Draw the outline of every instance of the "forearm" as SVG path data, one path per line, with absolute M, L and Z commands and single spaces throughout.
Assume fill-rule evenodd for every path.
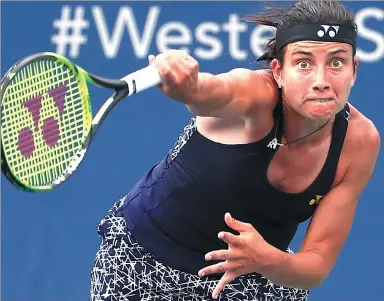
M 320 252 L 313 250 L 302 251 L 294 254 L 290 254 L 276 249 L 276 250 L 272 256 L 271 262 L 265 268 L 262 274 L 272 282 L 279 285 L 304 289 L 309 289 L 321 284 L 327 274 L 324 259 Z
M 199 116 L 212 116 L 216 114 L 221 111 L 223 107 L 224 107 L 230 103 L 233 97 L 233 91 L 231 90 L 229 82 L 225 74 L 219 75 L 215 75 L 207 73 L 199 73 L 198 85 L 197 94 L 193 96 L 193 98 L 187 105 L 188 109 L 193 113 Z

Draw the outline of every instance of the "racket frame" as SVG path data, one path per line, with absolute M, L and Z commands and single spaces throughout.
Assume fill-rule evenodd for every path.
M 49 191 L 65 182 L 74 172 L 82 162 L 94 136 L 102 123 L 110 112 L 119 102 L 130 94 L 136 93 L 135 89 L 131 90 L 128 89 L 129 85 L 126 80 L 117 80 L 104 78 L 90 73 L 78 66 L 74 64 L 66 58 L 55 53 L 49 52 L 44 52 L 31 55 L 16 62 L 7 72 L 1 81 L 0 98 L 0 113 L 1 115 L 2 100 L 7 87 L 14 77 L 20 70 L 36 60 L 51 59 L 59 61 L 71 69 L 77 77 L 87 89 L 87 100 L 89 109 L 92 110 L 90 95 L 88 89 L 88 84 L 92 84 L 99 87 L 116 91 L 107 100 L 98 111 L 94 117 L 91 110 L 91 116 L 93 117 L 90 129 L 84 136 L 80 147 L 63 173 L 63 174 L 51 183 L 43 186 L 30 186 L 26 185 L 12 173 L 11 169 L 7 162 L 2 141 L 1 144 L 1 169 L 6 178 L 16 187 L 24 191 L 35 192 Z

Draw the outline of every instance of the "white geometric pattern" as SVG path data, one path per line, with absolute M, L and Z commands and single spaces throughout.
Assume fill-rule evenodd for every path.
M 127 230 L 125 220 L 120 209 L 124 202 L 125 197 L 116 204 L 102 220 L 99 225 L 98 232 L 103 238 L 100 248 L 97 253 L 91 275 L 90 301 L 129 301 L 133 300 L 150 301 L 165 301 L 169 300 L 192 301 L 198 301 L 211 300 L 212 292 L 219 280 L 217 278 L 209 277 L 200 278 L 196 275 L 179 271 L 161 263 L 143 249 Z M 237 277 L 231 284 L 227 285 L 217 300 L 228 300 L 234 301 L 239 300 L 268 301 L 305 301 L 308 297 L 308 291 L 278 286 L 258 274 Z
M 184 127 L 183 131 L 179 136 L 177 141 L 174 146 L 172 150 L 171 159 L 174 160 L 177 156 L 182 148 L 190 138 L 197 128 L 196 123 L 196 117 L 192 117 L 189 124 Z

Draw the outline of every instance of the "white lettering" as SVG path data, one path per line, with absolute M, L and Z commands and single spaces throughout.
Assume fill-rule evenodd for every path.
M 181 47 L 176 45 L 179 44 L 190 45 L 192 41 L 192 37 L 189 28 L 184 24 L 180 22 L 169 22 L 160 28 L 157 34 L 156 41 L 157 47 L 160 52 L 164 52 L 169 49 L 173 49 L 177 48 L 186 52 L 189 52 L 189 49 L 186 47 Z M 180 35 L 171 35 L 171 31 L 177 31 Z
M 265 50 L 265 46 L 269 39 L 273 37 L 272 33 L 273 33 L 271 29 L 269 27 L 263 26 L 257 26 L 253 31 L 250 38 L 250 46 L 253 52 L 257 57 L 261 56 L 264 52 Z M 265 35 L 266 33 L 270 34 L 266 37 Z
M 199 58 L 209 60 L 215 59 L 219 57 L 223 51 L 223 46 L 220 39 L 207 33 L 213 33 L 217 34 L 220 30 L 219 25 L 213 22 L 205 22 L 198 25 L 196 29 L 196 41 L 203 44 L 211 47 L 210 50 L 205 50 L 201 47 L 197 47 L 195 51 L 195 55 Z
M 250 54 L 257 57 L 261 56 L 265 50 L 265 46 L 269 39 L 273 37 L 273 30 L 267 26 L 256 25 L 250 30 L 246 22 L 242 22 L 238 14 L 229 14 L 227 22 L 221 23 L 210 21 L 199 22 L 194 29 L 184 22 L 178 21 L 169 21 L 159 27 L 158 22 L 161 10 L 160 6 L 151 6 L 148 10 L 143 28 L 138 28 L 138 20 L 132 8 L 127 6 L 122 6 L 119 11 L 113 29 L 109 31 L 102 8 L 98 6 L 92 6 L 92 12 L 94 20 L 104 53 L 107 58 L 115 58 L 118 52 L 126 29 L 127 29 L 134 53 L 137 58 L 144 58 L 148 55 L 153 39 L 156 41 L 157 52 L 163 52 L 169 49 L 179 49 L 191 53 L 198 60 L 214 60 L 223 55 L 225 46 L 223 34 L 228 33 L 228 49 L 229 59 L 238 60 L 247 60 Z M 357 49 L 357 57 L 363 62 L 373 63 L 382 60 L 384 56 L 384 36 L 381 30 L 375 26 L 376 30 L 370 24 L 377 21 L 382 22 L 384 18 L 384 10 L 373 7 L 366 7 L 356 12 L 356 22 L 359 28 L 359 37 L 365 40 Z M 368 49 L 367 43 L 371 43 L 374 49 Z M 336 27 L 335 30 L 332 34 L 337 34 Z M 331 29 L 327 28 L 327 32 Z
M 125 26 L 127 26 L 133 49 L 137 58 L 144 58 L 148 53 L 151 41 L 152 41 L 160 12 L 160 8 L 156 6 L 151 7 L 147 16 L 142 36 L 140 36 L 135 17 L 130 7 L 125 6 L 121 7 L 113 30 L 112 37 L 109 36 L 108 30 L 104 16 L 103 9 L 99 6 L 92 6 L 92 13 L 104 52 L 107 58 L 115 58 L 119 50 Z
M 363 61 L 368 62 L 373 62 L 378 61 L 384 58 L 384 36 L 378 32 L 369 28 L 365 26 L 365 21 L 370 18 L 375 18 L 376 20 L 383 21 L 384 19 L 384 10 L 379 9 L 377 8 L 369 7 L 361 10 L 355 15 L 355 20 L 358 26 L 358 32 L 360 36 L 376 44 L 376 47 L 374 51 L 370 52 L 363 51 L 362 49 L 358 48 L 356 52 L 358 57 Z
M 61 175 L 51 183 L 54 185 L 58 185 L 66 180 L 69 176 L 73 174 L 82 161 L 84 157 L 87 150 L 85 147 L 84 149 L 80 149 L 73 158 L 72 160 L 64 171 L 62 175 Z
M 222 29 L 223 27 L 223 30 L 229 33 L 229 52 L 231 56 L 232 57 L 237 60 L 243 60 L 247 59 L 248 53 L 245 51 L 240 49 L 239 33 L 244 32 L 247 30 L 247 26 L 248 25 L 243 22 L 239 23 L 239 17 L 235 14 L 231 14 L 229 17 L 229 22 L 223 24 Z

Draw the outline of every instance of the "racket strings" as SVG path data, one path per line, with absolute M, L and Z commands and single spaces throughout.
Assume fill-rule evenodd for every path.
M 2 105 L 2 133 L 3 145 L 8 165 L 12 166 L 14 174 L 22 181 L 32 186 L 39 186 L 48 185 L 63 174 L 76 152 L 80 147 L 85 133 L 89 131 L 90 120 L 85 113 L 88 105 L 87 91 L 79 85 L 79 81 L 71 69 L 64 65 L 52 60 L 38 60 L 21 69 L 14 77 L 5 92 Z

